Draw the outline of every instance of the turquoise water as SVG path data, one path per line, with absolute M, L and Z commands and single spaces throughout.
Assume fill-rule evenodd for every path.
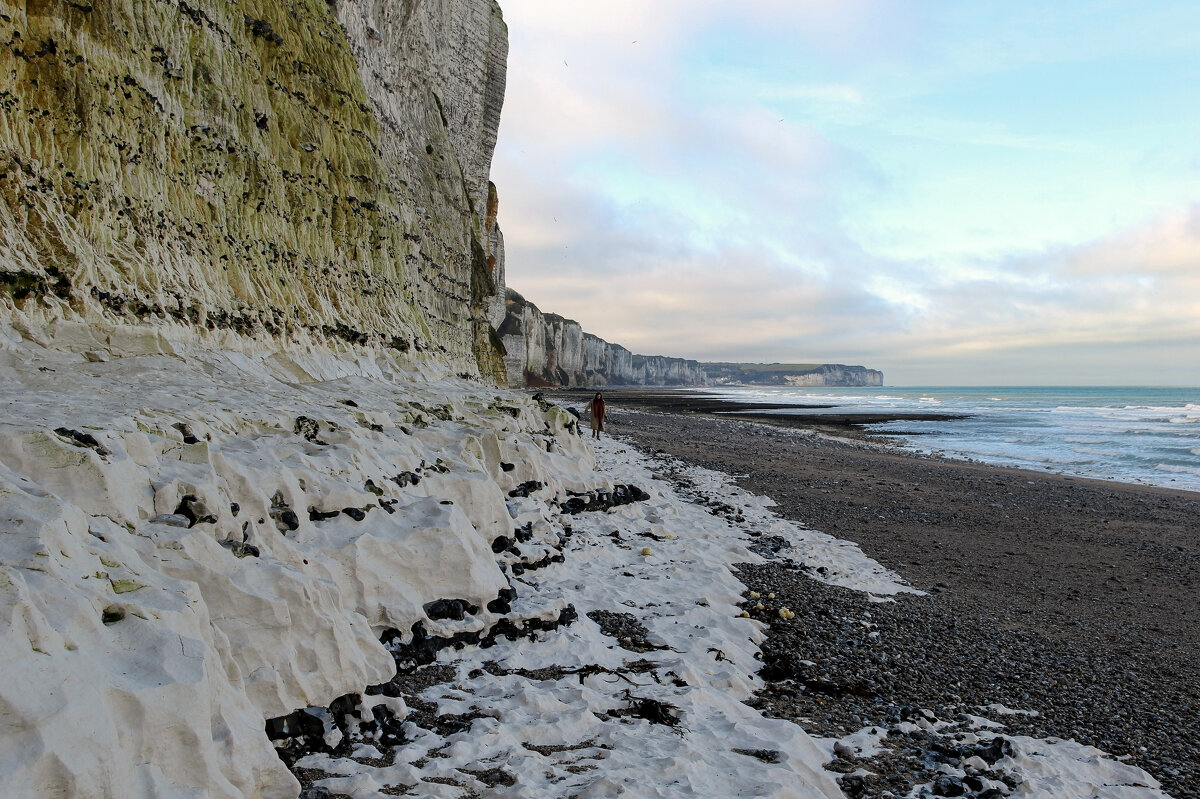
M 867 427 L 871 432 L 894 435 L 897 443 L 915 450 L 1051 472 L 1200 491 L 1200 388 L 1064 387 L 1012 387 L 806 388 L 718 387 L 714 393 L 742 400 L 756 400 L 784 404 L 835 404 L 838 411 L 881 411 L 938 412 L 970 414 L 970 418 L 927 422 L 904 421 Z

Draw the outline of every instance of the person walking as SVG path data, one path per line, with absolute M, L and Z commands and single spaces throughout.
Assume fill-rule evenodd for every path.
M 600 439 L 600 434 L 604 430 L 605 412 L 605 403 L 601 392 L 597 392 L 590 404 L 591 428 L 593 432 L 593 438 Z

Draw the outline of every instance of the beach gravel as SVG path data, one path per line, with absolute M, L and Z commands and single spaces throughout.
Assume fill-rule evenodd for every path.
M 869 442 L 837 439 L 800 430 L 697 416 L 623 411 L 619 392 L 608 394 L 612 427 L 644 448 L 665 452 L 692 463 L 735 475 L 741 488 L 776 499 L 781 515 L 856 544 L 875 559 L 927 593 L 879 603 L 860 593 L 818 582 L 796 565 L 799 554 L 759 547 L 767 563 L 740 566 L 740 575 L 750 591 L 776 595 L 761 612 L 748 600 L 746 608 L 772 626 L 762 652 L 766 688 L 752 701 L 771 715 L 796 720 L 812 734 L 838 739 L 872 726 L 887 735 L 886 754 L 860 760 L 844 745 L 828 768 L 846 773 L 841 786 L 851 796 L 905 795 L 914 785 L 930 784 L 937 795 L 987 796 L 988 771 L 969 770 L 965 786 L 939 777 L 935 766 L 952 758 L 984 766 L 988 759 L 969 760 L 903 722 L 922 719 L 963 724 L 972 714 L 1005 724 L 1004 734 L 1069 739 L 1092 745 L 1148 771 L 1177 799 L 1200 799 L 1200 658 L 1200 622 L 1195 611 L 1200 579 L 1200 494 L 1032 472 L 912 454 Z M 788 606 L 796 618 L 780 619 L 777 607 Z

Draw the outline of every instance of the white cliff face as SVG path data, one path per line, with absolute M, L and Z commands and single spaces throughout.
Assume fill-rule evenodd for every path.
M 504 349 L 504 363 L 510 386 L 521 386 L 535 384 L 544 372 L 547 362 L 547 328 L 545 318 L 539 308 L 522 300 L 509 301 L 506 318 L 499 330 Z M 509 297 L 520 296 L 509 290 Z
M 483 608 L 510 585 L 491 547 L 495 538 L 514 535 L 507 493 L 526 481 L 541 481 L 553 495 L 596 487 L 591 458 L 567 413 L 461 381 L 428 382 L 400 369 L 388 350 L 335 353 L 317 347 L 218 353 L 186 328 L 169 326 L 156 333 L 165 352 L 122 357 L 108 350 L 94 360 L 13 334 L 37 320 L 4 318 L 0 349 L 0 593 L 3 741 L 0 757 L 8 795 L 295 797 L 299 788 L 264 735 L 265 720 L 390 679 L 395 662 L 378 638 L 386 629 L 408 634 L 418 620 L 435 636 L 488 627 L 499 617 Z M 480 609 L 461 623 L 428 618 L 427 603 L 458 598 Z M 91 331 L 60 323 L 42 333 L 85 339 Z
M 394 3 L 337 2 L 336 13 L 354 52 L 360 77 L 381 122 L 380 147 L 386 158 L 403 169 L 402 175 L 424 175 L 423 193 L 416 196 L 418 211 L 428 223 L 420 241 L 409 238 L 422 267 L 418 270 L 436 304 L 434 337 L 441 346 L 462 336 L 460 304 L 483 305 L 473 335 L 480 336 L 489 322 L 494 328 L 503 321 L 504 273 L 503 239 L 496 221 L 498 203 L 496 189 L 488 180 L 504 96 L 508 45 L 506 28 L 499 5 L 492 0 L 406 0 Z M 447 254 L 437 250 L 449 238 L 452 243 L 451 262 L 470 256 L 469 269 L 447 274 L 443 264 Z M 477 341 L 477 349 L 491 344 Z M 446 282 L 457 287 L 447 291 Z
M 424 353 L 454 370 L 499 379 L 488 322 L 503 294 L 503 251 L 487 180 L 504 88 L 506 28 L 492 0 L 305 3 L 265 2 L 114 0 L 100 4 L 8 4 L 0 18 L 0 41 L 9 67 L 0 72 L 0 93 L 6 98 L 0 131 L 0 300 L 41 303 L 59 316 L 104 325 L 165 318 L 254 335 L 313 335 Z
M 507 317 L 498 330 L 505 350 L 504 361 L 510 386 L 705 385 L 706 377 L 698 362 L 677 358 L 635 355 L 619 345 L 612 344 L 583 331 L 579 323 L 553 314 L 545 314 L 514 291 L 507 290 Z

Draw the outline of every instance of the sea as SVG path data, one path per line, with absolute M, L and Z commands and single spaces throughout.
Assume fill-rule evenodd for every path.
M 706 391 L 729 399 L 800 405 L 836 405 L 829 412 L 891 412 L 963 414 L 965 418 L 918 421 L 907 420 L 867 426 L 869 433 L 890 436 L 899 446 L 926 453 L 1062 474 L 1200 491 L 1200 388 L 1110 387 L 953 387 L 859 388 L 718 387 Z

